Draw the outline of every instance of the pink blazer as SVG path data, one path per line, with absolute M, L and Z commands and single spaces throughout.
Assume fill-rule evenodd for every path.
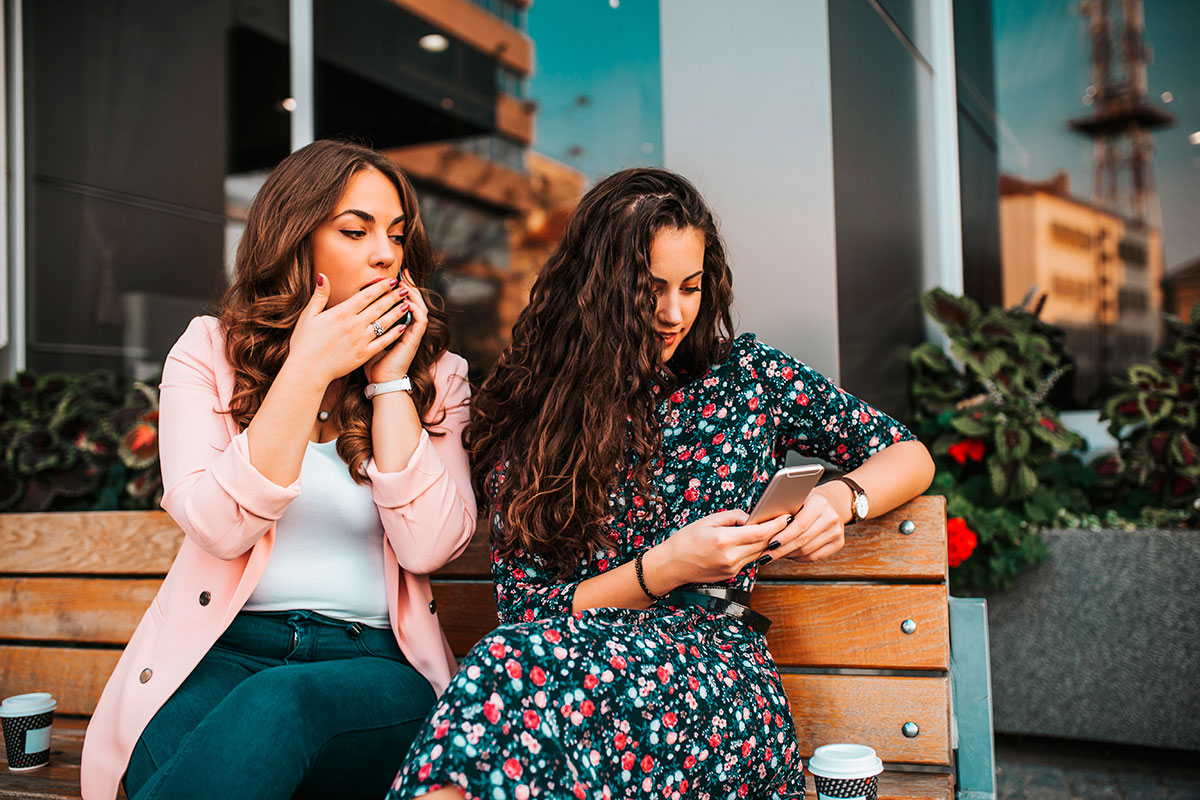
M 300 480 L 285 488 L 268 480 L 251 465 L 246 436 L 227 413 L 234 384 L 233 372 L 224 355 L 224 337 L 216 317 L 195 318 L 167 356 L 161 388 L 160 456 L 165 492 L 161 503 L 187 536 L 154 601 L 141 620 L 105 688 L 86 732 L 81 765 L 81 789 L 85 800 L 113 800 L 135 744 L 150 719 L 179 686 L 237 614 L 263 574 L 272 551 L 276 521 L 301 490 Z M 402 652 L 441 694 L 456 666 L 436 615 L 428 575 L 463 553 L 475 529 L 476 508 L 461 434 L 468 420 L 466 362 L 448 352 L 435 365 L 436 398 L 433 419 L 445 408 L 444 436 L 431 437 L 424 431 L 408 465 L 398 473 L 380 473 L 372 460 L 365 466 L 384 529 L 385 576 L 392 629 Z

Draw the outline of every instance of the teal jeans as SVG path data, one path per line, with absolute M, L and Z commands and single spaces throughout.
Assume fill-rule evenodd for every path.
M 269 800 L 295 798 L 380 798 L 387 792 L 412 741 L 434 703 L 436 695 L 427 680 L 407 662 L 390 631 L 337 621 L 306 610 L 271 613 L 241 612 L 189 676 L 151 720 L 134 748 L 125 778 L 126 794 L 134 800 L 244 799 Z

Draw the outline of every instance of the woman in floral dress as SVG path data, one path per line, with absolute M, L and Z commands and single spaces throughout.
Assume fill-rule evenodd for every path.
M 389 798 L 678 798 L 803 797 L 804 781 L 788 700 L 763 634 L 740 618 L 681 600 L 672 590 L 709 586 L 743 601 L 761 566 L 776 557 L 815 561 L 840 550 L 859 493 L 869 500 L 869 515 L 878 515 L 921 493 L 932 479 L 933 465 L 924 447 L 897 421 L 842 391 L 803 363 L 747 334 L 732 338 L 732 280 L 712 215 L 691 183 L 662 169 L 632 169 L 610 176 L 584 196 L 557 251 L 543 268 L 511 342 L 477 396 L 468 436 L 477 487 L 490 503 L 495 592 L 503 624 L 472 649 L 431 714 L 396 778 Z M 747 512 L 791 449 L 846 469 L 850 482 L 833 481 L 816 488 L 798 514 L 747 525 Z

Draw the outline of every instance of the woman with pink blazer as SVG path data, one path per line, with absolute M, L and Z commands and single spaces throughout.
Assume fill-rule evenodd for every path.
M 476 510 L 462 438 L 469 394 L 464 360 L 448 351 L 447 318 L 421 295 L 433 261 L 411 184 L 391 162 L 374 150 L 321 140 L 290 155 L 272 172 L 255 199 L 238 249 L 235 281 L 224 297 L 220 317 L 196 318 L 170 352 L 163 373 L 160 414 L 163 505 L 187 535 L 179 554 L 106 685 L 84 740 L 81 782 L 85 800 L 113 800 L 122 779 L 132 800 L 203 798 L 379 797 L 388 789 L 398 761 L 456 667 L 436 614 L 427 575 L 461 554 L 474 531 Z

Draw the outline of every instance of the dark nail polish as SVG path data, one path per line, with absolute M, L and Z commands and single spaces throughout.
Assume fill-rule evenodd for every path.
M 768 551 L 772 551 L 778 549 L 781 545 L 781 540 L 775 540 L 770 543 L 767 548 Z
M 767 554 L 759 558 L 756 563 L 760 568 L 773 560 L 773 558 L 771 555 Z

